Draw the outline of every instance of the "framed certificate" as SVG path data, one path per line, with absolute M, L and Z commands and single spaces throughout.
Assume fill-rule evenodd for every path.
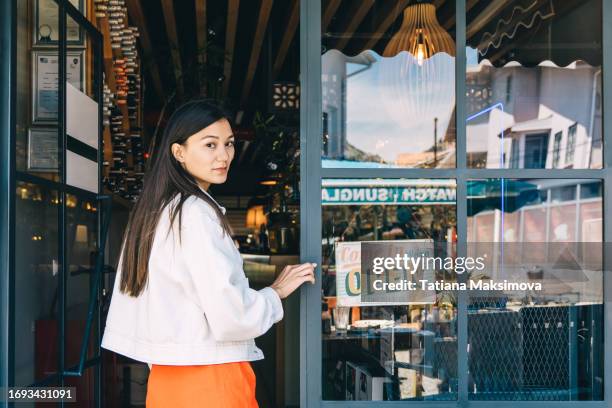
M 57 122 L 58 108 L 58 87 L 59 57 L 57 52 L 41 50 L 43 51 L 33 51 L 32 64 L 33 69 L 32 78 L 32 124 L 53 123 Z M 84 62 L 85 50 L 67 52 L 66 73 L 66 80 L 82 92 L 85 88 L 85 81 Z
M 59 166 L 58 155 L 59 157 L 57 134 L 58 136 L 58 128 L 31 128 L 28 130 L 27 167 L 28 171 L 49 172 L 58 172 Z
M 59 7 L 54 0 L 34 0 L 34 19 L 33 46 L 50 46 L 57 45 L 59 40 Z M 84 46 L 84 33 L 75 20 L 66 15 L 66 41 L 69 46 Z M 84 16 L 85 14 L 84 0 L 69 0 Z

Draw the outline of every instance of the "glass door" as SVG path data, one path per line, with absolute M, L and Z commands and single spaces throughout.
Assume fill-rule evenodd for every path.
M 101 35 L 87 19 L 87 1 L 36 0 L 29 2 L 14 2 L 17 23 L 16 44 L 17 69 L 16 74 L 15 114 L 14 189 L 11 193 L 14 209 L 12 244 L 14 264 L 11 298 L 13 303 L 9 344 L 10 354 L 14 356 L 10 386 L 55 386 L 74 387 L 78 406 L 101 406 L 99 347 L 100 340 L 99 325 L 100 272 L 104 229 L 101 223 L 107 220 L 104 201 L 100 199 L 102 70 Z
M 612 11 L 599 0 L 580 2 L 384 1 L 320 1 L 301 3 L 301 123 L 301 194 L 303 259 L 319 264 L 317 285 L 302 289 L 301 406 L 371 406 L 428 404 L 437 407 L 476 406 L 551 406 L 561 401 L 605 407 L 612 381 L 603 373 L 610 355 L 603 336 L 608 324 L 603 302 L 611 295 L 605 246 L 612 236 L 604 221 L 611 211 L 606 193 L 612 180 L 604 140 L 603 85 L 604 39 L 611 39 L 601 20 Z M 415 278 L 401 266 L 400 255 L 432 260 L 431 267 L 415 269 Z

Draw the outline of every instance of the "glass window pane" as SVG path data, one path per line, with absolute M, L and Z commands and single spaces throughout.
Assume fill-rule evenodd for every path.
M 15 385 L 26 386 L 51 375 L 57 374 L 59 317 L 58 312 L 58 287 L 59 265 L 58 242 L 58 210 L 60 202 L 57 192 L 38 185 L 18 182 L 16 190 L 15 215 L 15 274 L 14 313 L 11 319 L 14 323 Z
M 454 180 L 364 179 L 324 179 L 322 188 L 323 318 L 323 370 L 322 387 L 324 400 L 455 400 L 457 396 L 458 373 L 457 368 L 456 293 L 451 291 L 435 291 L 432 301 L 424 303 L 404 302 L 382 302 L 363 304 L 360 296 L 362 289 L 361 258 L 362 244 L 373 241 L 390 243 L 431 242 L 433 254 L 453 257 L 456 237 L 456 186 Z M 450 275 L 444 279 L 453 280 Z
M 98 95 L 96 93 L 101 81 L 96 71 L 98 49 L 90 34 L 75 21 L 70 15 L 66 14 L 66 30 L 65 35 L 68 41 L 85 45 L 85 49 L 70 49 L 66 75 L 66 130 L 67 138 L 66 183 L 94 193 L 98 193 L 98 161 L 97 154 L 99 135 Z M 91 288 L 94 283 L 94 273 L 97 242 L 97 210 L 95 201 L 87 200 L 72 194 L 66 194 L 66 263 L 67 267 L 66 288 L 66 330 L 65 363 L 68 368 L 80 363 L 80 354 L 84 339 Z M 93 357 L 97 329 L 97 315 L 94 314 L 85 359 Z
M 603 227 L 601 181 L 538 179 L 519 180 L 505 179 L 489 179 L 468 181 L 468 225 L 472 225 L 468 239 L 468 251 L 471 256 L 485 256 L 485 271 L 470 274 L 470 282 L 480 285 L 498 284 L 489 290 L 474 290 L 469 294 L 468 323 L 469 400 L 557 400 L 561 401 L 603 400 L 603 254 L 602 237 Z M 577 199 L 576 192 L 584 187 L 589 197 Z
M 467 70 L 466 74 L 467 152 L 468 166 L 476 168 L 602 168 L 602 4 L 601 0 L 588 0 L 577 2 L 542 0 L 532 1 L 514 0 L 492 4 L 488 2 L 467 2 Z
M 435 5 L 423 2 L 414 3 L 379 0 L 373 1 L 350 0 L 342 2 L 322 1 L 322 54 L 323 167 L 378 167 L 447 168 L 455 167 L 455 1 L 438 1 Z
M 586 183 L 580 185 L 580 196 L 582 199 L 595 198 L 600 198 L 602 195 L 602 190 L 601 192 L 602 185 L 599 181 L 594 183 Z
M 95 202 L 83 199 L 71 194 L 66 194 L 66 236 L 68 275 L 66 282 L 66 364 L 69 368 L 79 363 L 82 344 L 84 338 L 91 288 L 94 283 L 94 275 L 97 240 L 97 210 Z M 94 356 L 95 335 L 97 330 L 97 315 L 94 315 L 90 335 L 90 344 L 87 351 L 87 359 Z
M 59 50 L 58 46 L 59 8 L 54 0 L 38 0 L 36 10 L 38 25 L 31 24 L 32 1 L 20 1 L 15 3 L 17 8 L 16 55 L 19 69 L 14 70 L 16 74 L 15 135 L 15 152 L 16 170 L 31 173 L 36 176 L 59 181 L 58 124 Z
M 576 191 L 577 185 L 575 184 L 570 184 L 572 185 L 550 188 L 551 197 L 551 201 L 554 202 L 570 201 L 575 200 L 576 195 Z

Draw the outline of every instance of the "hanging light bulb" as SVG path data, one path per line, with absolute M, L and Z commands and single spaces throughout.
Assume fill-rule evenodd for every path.
M 426 57 L 426 53 L 425 46 L 423 39 L 422 29 L 419 29 L 418 41 L 417 46 L 416 53 L 417 61 L 420 66 L 422 66 L 423 62 Z
M 401 26 L 397 33 L 393 36 L 385 48 L 383 56 L 388 57 L 392 57 L 403 51 L 408 51 L 421 62 L 440 52 L 445 52 L 451 56 L 455 56 L 455 44 L 452 38 L 439 23 L 436 16 L 436 10 L 434 4 L 424 3 L 417 3 L 405 8 L 403 15 L 403 21 Z

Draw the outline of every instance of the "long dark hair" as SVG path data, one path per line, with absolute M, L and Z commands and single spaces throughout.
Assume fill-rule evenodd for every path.
M 171 115 L 161 139 L 157 145 L 152 160 L 153 161 L 144 178 L 143 189 L 131 212 L 125 233 L 122 251 L 120 291 L 134 297 L 140 296 L 148 280 L 148 263 L 157 226 L 163 209 L 175 196 L 179 196 L 178 202 L 170 210 L 170 221 L 171 229 L 177 217 L 180 232 L 182 204 L 191 196 L 195 196 L 209 203 L 216 212 L 225 233 L 230 234 L 230 228 L 225 216 L 213 200 L 201 190 L 193 176 L 186 171 L 175 158 L 171 151 L 171 146 L 175 143 L 184 144 L 189 137 L 221 119 L 228 119 L 228 115 L 219 107 L 205 100 L 196 100 L 183 104 Z

